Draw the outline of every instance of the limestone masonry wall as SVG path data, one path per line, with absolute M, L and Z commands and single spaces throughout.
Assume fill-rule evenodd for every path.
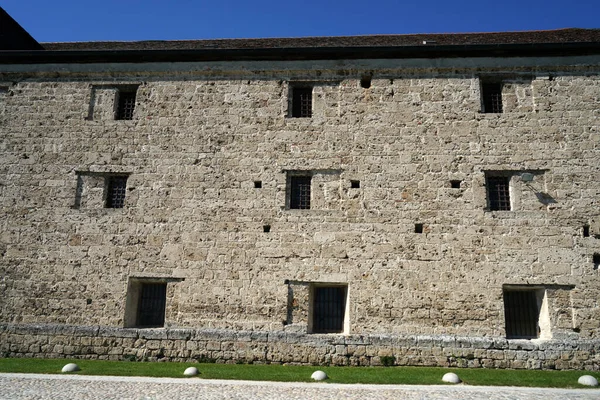
M 600 333 L 600 206 L 600 81 L 598 56 L 535 59 L 353 60 L 302 62 L 217 62 L 168 64 L 0 65 L 0 330 L 4 355 L 31 356 L 174 359 L 207 358 L 244 361 L 377 365 L 381 356 L 394 355 L 397 365 L 444 365 L 525 368 L 597 368 Z M 537 341 L 518 339 L 506 329 L 505 313 L 511 291 L 532 293 Z M 166 284 L 164 328 L 139 330 L 143 287 L 152 284 Z M 320 288 L 340 288 L 342 328 L 318 334 Z M 290 209 L 291 178 L 310 175 L 310 209 Z M 482 81 L 501 82 L 503 113 L 482 113 Z M 511 210 L 490 210 L 490 177 L 507 178 Z M 312 118 L 292 118 L 295 88 L 312 87 Z M 123 209 L 105 207 L 111 177 L 127 177 Z M 119 98 L 132 89 L 136 97 L 132 120 L 114 120 Z

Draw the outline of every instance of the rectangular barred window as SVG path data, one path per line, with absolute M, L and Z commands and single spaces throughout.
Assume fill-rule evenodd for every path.
M 536 290 L 504 290 L 503 297 L 504 303 L 506 338 L 515 338 L 530 339 L 539 337 L 539 310 Z
M 117 104 L 115 118 L 117 120 L 132 120 L 135 106 L 136 94 L 135 89 L 119 89 L 117 96 Z
M 289 209 L 310 209 L 311 195 L 311 176 L 306 176 L 291 175 L 289 178 Z
M 141 327 L 164 327 L 166 302 L 166 293 L 167 283 L 142 283 L 138 305 L 136 326 Z
M 313 87 L 292 87 L 292 100 L 291 109 L 292 111 L 291 116 L 295 118 L 310 118 L 312 115 L 312 95 Z
M 511 210 L 510 191 L 510 176 L 486 176 L 486 184 L 489 210 L 494 211 L 504 211 Z
M 347 286 L 315 286 L 313 289 L 312 314 L 312 333 L 342 333 L 344 329 L 347 290 Z
M 481 91 L 483 107 L 483 113 L 503 113 L 502 96 L 502 82 L 481 82 Z
M 126 188 L 127 176 L 108 176 L 107 179 L 106 204 L 106 208 L 123 208 L 125 202 Z

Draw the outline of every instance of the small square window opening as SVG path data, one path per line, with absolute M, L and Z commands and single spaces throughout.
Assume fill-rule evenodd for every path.
M 106 204 L 106 208 L 124 208 L 126 189 L 127 176 L 110 176 L 107 177 Z
M 254 188 L 262 188 L 262 181 L 254 181 Z
M 312 95 L 313 87 L 292 87 L 292 102 L 291 109 L 292 111 L 291 116 L 295 118 L 308 118 L 312 117 Z
M 271 230 L 271 226 L 269 225 L 263 225 L 263 232 L 265 233 L 269 233 Z
M 423 232 L 423 224 L 421 223 L 416 223 L 414 228 L 414 232 L 420 234 L 424 233 Z
M 483 110 L 484 113 L 503 113 L 502 96 L 502 86 L 503 86 L 501 82 L 481 82 L 481 91 Z
M 456 189 L 460 189 L 461 185 L 461 181 L 459 180 L 451 180 L 450 183 L 451 188 Z
M 350 183 L 351 183 L 351 187 L 352 189 L 356 189 L 360 188 L 360 181 L 358 180 L 351 180 Z

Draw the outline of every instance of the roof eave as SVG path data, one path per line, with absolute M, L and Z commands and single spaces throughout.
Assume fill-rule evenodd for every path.
M 432 58 L 485 57 L 526 57 L 590 55 L 600 54 L 600 42 L 577 42 L 573 43 L 494 44 L 472 45 L 434 45 L 428 44 L 416 46 L 346 47 L 259 48 L 249 49 L 221 49 L 153 50 L 69 50 L 65 51 L 47 50 L 0 51 L 0 64 L 37 64 L 60 63 L 133 63 L 156 62 L 239 61 L 285 61 L 308 60 L 349 59 L 387 59 Z

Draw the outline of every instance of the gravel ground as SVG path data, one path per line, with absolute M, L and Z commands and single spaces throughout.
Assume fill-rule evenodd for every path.
M 151 400 L 166 399 L 331 399 L 479 399 L 561 399 L 600 399 L 600 389 L 553 389 L 508 387 L 432 386 L 394 385 L 357 385 L 314 383 L 294 383 L 206 380 L 195 378 L 181 379 L 165 378 L 116 377 L 64 375 L 16 374 L 0 373 L 0 399 L 76 399 L 80 400 L 113 399 Z

